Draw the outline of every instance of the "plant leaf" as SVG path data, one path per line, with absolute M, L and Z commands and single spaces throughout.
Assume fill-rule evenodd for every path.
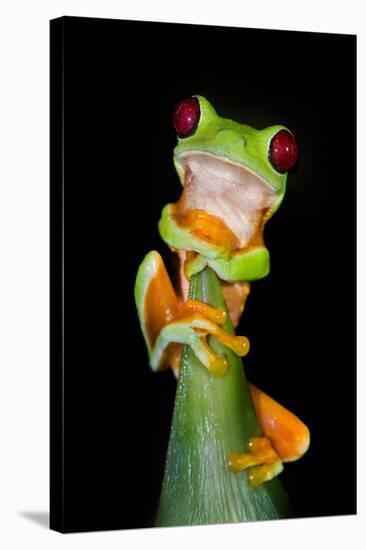
M 249 486 L 246 472 L 232 473 L 228 467 L 228 456 L 230 452 L 246 452 L 249 438 L 261 434 L 255 414 L 241 359 L 211 336 L 209 343 L 215 351 L 226 354 L 229 364 L 228 372 L 221 378 L 213 377 L 196 357 L 189 346 L 184 346 L 182 356 L 166 463 L 159 508 L 156 522 L 156 526 L 191 525 L 240 522 L 290 517 L 290 508 L 287 496 L 278 478 L 254 488 Z M 210 267 L 190 278 L 190 298 L 206 302 L 213 306 L 226 308 L 218 279 Z M 228 319 L 223 326 L 228 332 L 235 333 L 228 314 Z

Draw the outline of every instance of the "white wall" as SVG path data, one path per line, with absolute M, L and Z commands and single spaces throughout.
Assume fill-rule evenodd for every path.
M 329 548 L 347 548 L 365 533 L 365 497 L 360 495 L 359 517 L 316 519 L 201 528 L 158 529 L 129 532 L 118 531 L 64 536 L 47 530 L 24 515 L 40 514 L 43 521 L 48 508 L 48 322 L 48 244 L 48 170 L 49 166 L 48 119 L 48 47 L 49 19 L 63 15 L 76 15 L 253 27 L 350 33 L 359 33 L 359 179 L 359 196 L 360 228 L 364 229 L 365 169 L 362 165 L 366 151 L 364 134 L 365 118 L 365 29 L 362 2 L 355 0 L 345 2 L 310 0 L 301 2 L 276 0 L 251 2 L 227 0 L 223 2 L 188 0 L 183 2 L 90 0 L 54 1 L 41 0 L 25 1 L 13 0 L 2 4 L 0 11 L 0 137 L 1 141 L 0 154 L 0 546 L 6 550 L 14 548 L 77 548 L 87 543 L 89 548 L 136 548 L 148 545 L 154 548 L 180 548 L 202 544 L 216 549 L 236 544 L 241 548 L 250 543 L 259 549 L 270 543 L 273 548 L 305 548 L 323 541 Z M 359 307 L 360 352 L 359 387 L 360 400 L 359 432 L 360 466 L 365 462 L 363 431 L 365 376 L 363 331 L 365 311 Z M 365 253 L 359 259 L 359 301 L 365 304 Z M 348 475 L 342 469 L 341 449 L 329 449 L 329 460 L 340 460 L 340 475 Z M 359 486 L 366 487 L 362 465 L 359 469 Z M 360 254 L 365 247 L 360 232 L 358 241 Z M 343 453 L 348 448 L 345 438 Z

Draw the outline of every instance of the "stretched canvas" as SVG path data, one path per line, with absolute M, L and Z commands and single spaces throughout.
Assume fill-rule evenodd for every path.
M 219 523 L 245 518 L 261 519 L 263 486 L 276 509 L 279 492 L 291 505 L 279 518 L 356 514 L 355 415 L 355 203 L 356 195 L 355 148 L 356 36 L 346 35 L 69 17 L 51 20 L 51 402 L 51 441 L 50 528 L 63 532 Z M 296 136 L 298 156 L 289 173 L 281 208 L 265 226 L 264 241 L 270 253 L 270 273 L 252 283 L 243 314 L 235 331 L 249 340 L 251 349 L 243 359 L 245 377 L 303 420 L 310 432 L 310 446 L 299 461 L 284 463 L 283 471 L 257 488 L 250 488 L 246 472 L 235 473 L 224 470 L 223 476 L 247 487 L 243 500 L 218 487 L 216 456 L 202 444 L 192 460 L 181 448 L 179 471 L 167 491 L 167 477 L 176 466 L 166 458 L 175 436 L 173 416 L 180 381 L 170 368 L 154 373 L 144 337 L 145 318 L 139 319 L 134 295 L 137 272 L 148 251 L 159 252 L 174 282 L 175 255 L 157 227 L 165 205 L 178 202 L 183 190 L 172 158 L 179 139 L 182 145 L 187 127 L 177 120 L 177 103 L 199 97 L 200 117 L 208 104 L 223 118 L 260 130 L 279 124 Z M 218 153 L 232 155 L 234 129 L 222 124 Z M 185 409 L 193 418 L 186 431 L 194 430 L 194 421 L 205 422 L 205 410 L 194 403 Z M 208 130 L 193 147 L 211 151 L 212 137 Z M 185 492 L 183 482 L 202 464 L 202 470 Z M 210 423 L 206 434 L 215 449 L 220 443 Z M 251 155 L 262 166 L 274 156 L 260 155 L 253 148 Z M 232 396 L 209 406 L 230 410 Z M 221 514 L 210 515 L 210 503 L 220 503 Z M 198 137 L 200 121 L 187 130 Z M 234 206 L 240 210 L 247 197 Z M 254 516 L 246 512 L 253 504 Z

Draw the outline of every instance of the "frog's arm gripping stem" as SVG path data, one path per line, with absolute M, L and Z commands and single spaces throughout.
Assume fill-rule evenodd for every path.
M 228 367 L 226 358 L 216 353 L 211 349 L 206 340 L 207 335 L 213 335 L 221 342 L 240 356 L 246 355 L 249 350 L 249 343 L 246 337 L 231 335 L 219 326 L 226 321 L 226 312 L 219 308 L 214 308 L 204 303 L 190 300 L 184 303 L 179 299 L 175 292 L 160 254 L 152 250 L 144 259 L 139 269 L 136 281 L 135 296 L 141 328 L 148 348 L 150 365 L 153 370 L 160 370 L 172 364 L 176 355 L 176 345 L 188 344 L 205 367 L 213 374 L 217 376 L 224 375 Z

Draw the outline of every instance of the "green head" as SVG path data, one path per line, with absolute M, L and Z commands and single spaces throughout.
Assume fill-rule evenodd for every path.
M 286 188 L 287 171 L 297 162 L 297 146 L 294 136 L 282 125 L 274 125 L 262 130 L 257 130 L 249 126 L 219 116 L 208 100 L 201 96 L 197 95 L 178 103 L 174 115 L 174 124 L 178 137 L 178 143 L 174 150 L 174 161 L 181 183 L 185 186 L 192 178 L 194 173 L 196 188 L 204 176 L 220 185 L 218 180 L 222 178 L 222 184 L 227 186 L 228 193 L 230 179 L 237 184 L 231 190 L 237 195 L 236 200 L 245 199 L 244 188 L 245 186 L 249 201 L 258 199 L 266 221 L 276 210 L 282 201 Z M 207 180 L 204 191 L 209 192 Z M 199 163 L 200 170 L 196 169 Z

